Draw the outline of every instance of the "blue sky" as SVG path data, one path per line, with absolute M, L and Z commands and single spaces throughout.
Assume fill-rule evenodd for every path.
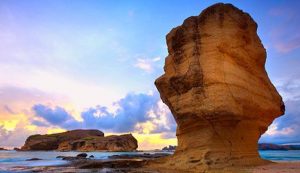
M 6 139 L 6 143 L 2 142 L 0 145 L 9 147 L 22 145 L 25 136 L 36 133 L 50 133 L 75 128 L 98 128 L 107 133 L 134 133 L 138 138 L 141 148 L 154 148 L 176 143 L 174 121 L 168 110 L 161 102 L 153 82 L 163 71 L 164 59 L 167 54 L 165 36 L 172 28 L 181 24 L 186 17 L 197 15 L 205 8 L 219 1 L 193 0 L 188 1 L 180 0 L 149 1 L 143 0 L 116 1 L 72 0 L 30 0 L 24 1 L 18 0 L 1 0 L 0 6 L 0 138 Z M 300 61 L 299 57 L 300 49 L 300 28 L 299 1 L 221 1 L 231 3 L 251 15 L 258 24 L 258 33 L 268 53 L 266 68 L 269 76 L 285 100 L 287 107 L 287 114 L 274 122 L 260 142 L 289 143 L 297 143 L 300 136 L 300 121 L 298 107 L 300 107 Z M 129 128 L 122 128 L 122 124 L 127 124 Z

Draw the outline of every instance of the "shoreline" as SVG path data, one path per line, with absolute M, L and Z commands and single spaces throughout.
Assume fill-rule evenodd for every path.
M 277 161 L 270 164 L 259 166 L 255 167 L 250 170 L 250 173 L 299 173 L 300 171 L 300 161 Z
M 8 162 L 7 161 L 8 165 L 2 164 L 0 167 L 0 172 L 51 172 L 55 173 L 72 172 L 89 172 L 93 171 L 98 172 L 126 172 L 130 173 L 134 172 L 147 173 L 164 173 L 183 172 L 176 170 L 163 170 L 153 167 L 147 167 L 148 163 L 156 159 L 164 157 L 168 157 L 172 152 L 153 152 L 149 153 L 144 151 L 127 152 L 110 152 L 106 157 L 102 159 L 98 156 L 91 158 L 87 156 L 95 153 L 86 152 L 89 154 L 84 158 L 76 156 L 81 152 L 65 152 L 53 152 L 51 158 L 47 152 L 47 157 L 36 158 L 26 159 L 30 161 L 21 161 L 19 165 L 12 162 Z M 288 172 L 293 173 L 300 172 L 300 160 L 271 160 L 272 163 L 264 165 L 253 167 L 232 167 L 224 168 L 222 172 L 229 173 L 229 172 L 240 173 L 246 172 L 247 173 L 269 173 L 273 172 L 280 173 Z M 51 164 L 52 161 L 66 162 L 62 164 Z M 50 160 L 56 157 L 57 160 Z M 220 172 L 218 169 L 213 172 Z M 99 153 L 105 153 L 104 151 Z M 32 156 L 38 156 L 34 154 Z
M 66 172 L 70 173 L 83 172 L 93 172 L 93 171 L 106 173 L 111 172 L 133 173 L 171 173 L 181 172 L 183 171 L 169 170 L 151 170 L 147 168 L 146 169 L 142 167 L 138 168 L 127 167 L 121 168 L 77 168 L 71 164 L 66 164 L 68 165 L 52 166 L 30 167 L 17 167 L 14 169 L 10 171 L 12 172 L 17 171 L 32 172 L 36 172 L 57 173 L 61 173 Z M 234 169 L 234 172 L 239 173 L 275 173 L 273 172 L 280 173 L 298 173 L 300 169 L 300 162 L 283 162 L 285 163 L 279 162 L 281 163 L 275 162 L 277 163 L 273 163 L 265 165 L 250 168 L 246 168 Z M 232 173 L 233 169 L 225 169 L 221 171 L 218 172 Z
M 94 171 L 98 172 L 109 173 L 113 172 L 132 173 L 172 173 L 183 172 L 178 170 L 158 170 L 149 168 L 145 166 L 149 160 L 154 160 L 152 159 L 143 159 L 137 158 L 123 159 L 117 158 L 119 159 L 106 159 L 108 160 L 96 159 L 91 160 L 89 159 L 82 159 L 71 161 L 63 165 L 47 166 L 34 166 L 36 167 L 20 166 L 15 167 L 8 171 L 15 172 L 13 171 L 19 172 L 17 171 L 26 172 L 35 172 L 62 173 L 66 172 L 70 173 L 74 172 L 94 172 Z M 253 167 L 226 168 L 221 171 L 217 170 L 207 171 L 209 172 L 213 172 L 217 173 L 222 172 L 229 173 L 233 172 L 238 173 L 275 173 L 273 172 L 280 173 L 298 173 L 300 170 L 300 161 L 273 161 L 271 163 L 264 165 Z

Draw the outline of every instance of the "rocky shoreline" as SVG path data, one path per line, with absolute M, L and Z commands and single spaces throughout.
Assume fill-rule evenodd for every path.
M 51 172 L 60 173 L 69 172 L 67 173 L 74 172 L 103 172 L 107 173 L 112 172 L 133 173 L 137 172 L 146 173 L 158 173 L 159 171 L 150 169 L 145 167 L 149 161 L 160 158 L 166 157 L 172 154 L 168 153 L 156 153 L 152 154 L 148 153 L 138 154 L 124 154 L 109 156 L 109 159 L 92 159 L 94 158 L 85 153 L 81 153 L 76 156 L 57 156 L 57 158 L 68 161 L 68 163 L 63 165 L 53 166 L 47 166 L 27 167 L 23 166 L 14 167 L 11 171 L 32 172 Z M 33 158 L 26 161 L 36 161 L 42 159 L 37 158 Z
M 72 160 L 67 164 L 63 165 L 55 166 L 48 166 L 26 167 L 15 167 L 10 171 L 21 172 L 37 172 L 50 173 L 87 173 L 91 172 L 108 173 L 190 173 L 194 171 L 184 170 L 165 169 L 161 169 L 153 168 L 149 167 L 149 163 L 160 161 L 157 158 L 163 159 L 169 155 L 157 153 L 155 154 L 140 154 L 128 156 L 124 155 L 116 155 L 106 160 L 97 160 L 86 158 L 81 158 L 79 157 Z M 276 172 L 281 173 L 286 172 L 293 173 L 297 173 L 300 168 L 300 162 L 273 162 L 268 164 L 259 166 L 247 167 L 230 167 L 223 169 L 218 170 L 214 170 L 215 173 L 272 173 Z

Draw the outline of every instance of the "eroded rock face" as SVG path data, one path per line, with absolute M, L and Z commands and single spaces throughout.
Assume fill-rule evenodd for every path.
M 60 144 L 58 148 L 59 151 L 69 151 L 73 150 L 82 151 L 132 151 L 136 150 L 138 146 L 137 141 L 131 134 L 126 134 L 122 135 L 118 135 L 120 136 L 115 135 L 104 137 L 96 137 L 98 136 L 84 138 L 79 140 L 71 141 L 67 141 Z
M 257 25 L 250 15 L 229 4 L 218 3 L 204 10 L 200 15 L 187 18 L 181 26 L 175 28 L 167 35 L 168 55 L 165 61 L 164 74 L 155 81 L 163 101 L 170 109 L 178 125 L 177 130 L 178 146 L 174 155 L 171 159 L 166 159 L 163 166 L 181 169 L 198 170 L 236 165 L 251 165 L 263 163 L 257 152 L 257 141 L 276 117 L 284 114 L 284 104 L 281 97 L 272 84 L 265 71 L 266 51 L 257 34 Z
M 131 134 L 120 135 L 120 136 L 115 135 L 104 137 L 104 133 L 98 130 L 74 130 L 66 132 L 48 135 L 35 135 L 28 137 L 24 146 L 20 149 L 24 151 L 43 150 L 48 150 L 71 151 L 71 150 L 78 151 L 97 151 L 101 150 L 112 151 L 131 151 L 136 150 L 138 146 L 137 141 Z
M 29 136 L 27 139 L 23 147 L 21 147 L 21 150 L 56 150 L 58 147 L 60 143 L 67 141 L 71 141 L 80 139 L 92 136 L 104 136 L 104 133 L 98 130 L 74 130 L 70 131 L 47 135 L 38 135 L 40 134 Z

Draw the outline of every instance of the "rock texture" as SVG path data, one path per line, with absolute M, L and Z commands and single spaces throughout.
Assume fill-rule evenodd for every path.
M 68 131 L 66 132 L 53 134 L 47 135 L 38 135 L 40 134 L 29 136 L 25 142 L 25 145 L 20 149 L 23 150 L 56 150 L 58 147 L 60 143 L 67 141 L 71 141 L 80 139 L 92 136 L 104 136 L 104 133 L 98 130 L 71 130 L 73 131 Z
M 82 151 L 94 151 L 98 150 L 121 151 L 130 151 L 135 150 L 138 146 L 137 141 L 131 134 L 116 136 L 112 136 L 104 137 L 104 133 L 98 130 L 74 130 L 61 133 L 46 135 L 35 135 L 28 137 L 24 145 L 21 149 L 22 151 L 45 150 L 50 150 L 69 151 L 73 150 Z
M 168 167 L 181 170 L 197 170 L 197 171 L 221 168 L 229 166 L 257 165 L 265 162 L 260 159 L 257 149 L 257 141 L 276 117 L 284 114 L 285 108 L 282 99 L 271 82 L 265 70 L 266 52 L 257 34 L 257 25 L 250 15 L 229 4 L 218 3 L 206 9 L 198 16 L 193 16 L 186 19 L 181 26 L 175 28 L 167 35 L 168 55 L 165 61 L 164 74 L 155 81 L 163 101 L 170 109 L 178 125 L 176 134 L 178 139 L 178 146 L 173 157 L 161 161 L 155 166 Z
M 66 141 L 62 143 L 58 146 L 58 150 L 61 151 L 69 151 L 73 150 L 84 151 L 132 151 L 136 150 L 138 146 L 137 141 L 131 134 L 127 134 L 118 136 L 114 135 L 105 137 L 88 137 L 86 138 L 73 141 Z

